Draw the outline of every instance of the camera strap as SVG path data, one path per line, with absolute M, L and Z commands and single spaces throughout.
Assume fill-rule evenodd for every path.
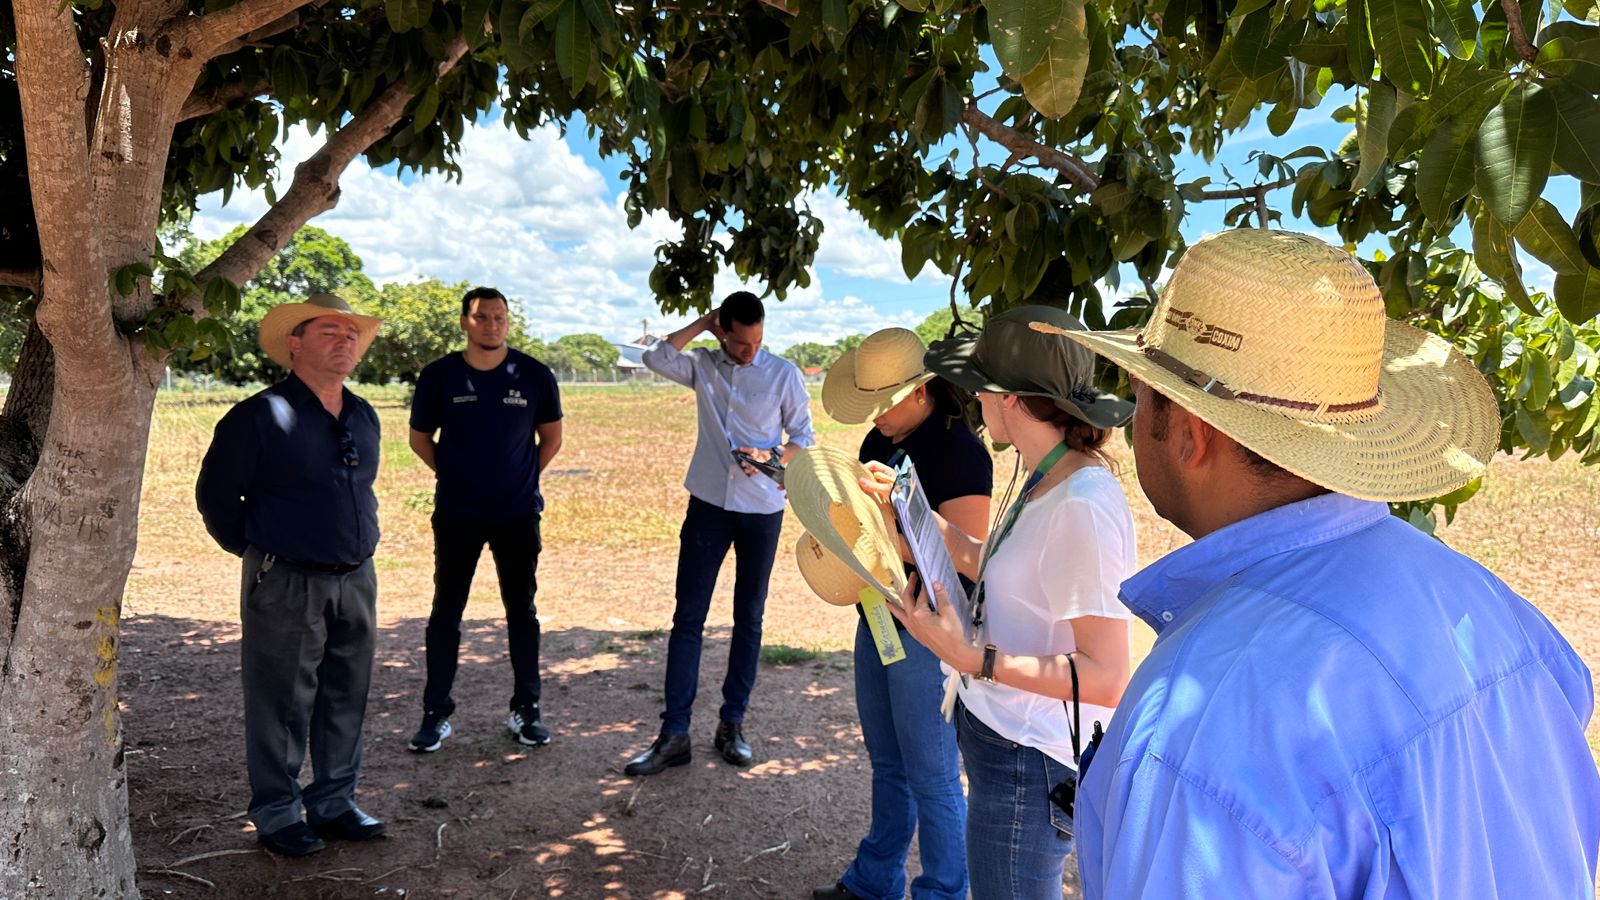
M 1067 653 L 1073 697 L 1069 706 L 1065 701 L 1063 705 L 1068 715 L 1068 725 L 1072 744 L 1074 767 L 1079 766 L 1081 757 L 1080 733 L 1081 729 L 1081 711 L 1079 697 L 1079 680 L 1073 653 Z

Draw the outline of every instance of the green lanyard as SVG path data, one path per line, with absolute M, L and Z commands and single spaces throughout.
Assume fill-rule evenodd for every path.
M 972 604 L 972 623 L 975 634 L 979 634 L 984 623 L 984 573 L 1001 543 L 1009 534 L 1030 496 L 1031 491 L 1071 448 L 1063 441 L 1055 446 L 1038 464 L 1025 483 L 1018 500 L 1008 508 L 999 525 L 985 543 Z

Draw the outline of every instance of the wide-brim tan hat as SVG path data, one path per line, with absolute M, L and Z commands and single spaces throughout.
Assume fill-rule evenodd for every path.
M 890 600 L 896 600 L 907 582 L 896 541 L 891 534 L 882 506 L 862 490 L 859 481 L 868 474 L 864 466 L 848 454 L 829 447 L 813 447 L 798 452 L 787 466 L 784 482 L 790 505 L 799 521 L 818 543 L 869 584 L 878 584 L 895 591 Z
M 1345 252 L 1309 235 L 1243 228 L 1209 237 L 1191 246 L 1179 262 L 1143 331 L 1087 332 L 1032 326 L 1088 347 L 1252 451 L 1292 473 L 1335 492 L 1362 499 L 1398 501 L 1438 498 L 1480 477 L 1498 446 L 1501 424 L 1497 402 L 1487 382 L 1466 357 L 1444 339 L 1387 318 L 1379 290 L 1365 267 Z
M 273 308 L 262 319 L 259 329 L 259 344 L 274 362 L 287 369 L 291 364 L 287 340 L 295 328 L 303 322 L 326 316 L 337 316 L 350 319 L 359 333 L 357 359 L 363 356 L 372 343 L 382 322 L 381 318 L 356 314 L 342 298 L 332 294 L 312 294 L 304 302 L 283 304 Z
M 902 328 L 889 328 L 873 333 L 855 348 L 845 352 L 830 368 L 825 378 L 821 393 L 822 405 L 829 416 L 844 424 L 860 424 L 875 418 L 902 401 L 918 387 L 935 376 L 924 368 L 923 357 L 926 349 L 920 337 L 913 331 Z
M 821 545 L 813 535 L 805 532 L 796 545 L 796 561 L 801 575 L 811 589 L 825 602 L 838 606 L 852 606 L 860 601 L 860 591 L 868 587 L 867 583 L 845 563 Z

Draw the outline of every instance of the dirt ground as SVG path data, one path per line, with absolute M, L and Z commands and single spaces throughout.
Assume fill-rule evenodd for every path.
M 159 421 L 143 515 L 150 518 L 126 598 L 120 679 L 134 835 L 143 896 L 187 898 L 577 898 L 800 897 L 842 873 L 868 823 L 869 770 L 854 709 L 850 643 L 855 617 L 811 598 L 792 562 L 796 523 L 787 523 L 768 605 L 765 639 L 773 657 L 801 657 L 791 665 L 763 663 L 746 726 L 758 763 L 745 771 L 724 764 L 710 747 L 727 650 L 731 564 L 710 615 L 695 721 L 694 764 L 641 780 L 621 775 L 623 764 L 652 741 L 659 722 L 676 544 L 659 531 L 681 518 L 683 445 L 657 453 L 643 476 L 575 440 L 546 489 L 553 509 L 578 506 L 594 479 L 642 477 L 644 501 L 615 515 L 649 519 L 631 539 L 602 541 L 548 513 L 540 576 L 545 720 L 555 734 L 551 746 L 528 751 L 510 739 L 503 727 L 511 678 L 487 554 L 467 612 L 453 736 L 437 754 L 411 755 L 404 747 L 420 716 L 428 587 L 426 513 L 386 496 L 380 564 L 380 638 L 368 712 L 359 803 L 390 826 L 387 838 L 367 844 L 339 844 L 306 859 L 286 860 L 260 851 L 248 822 L 238 675 L 237 561 L 210 546 L 190 509 L 193 471 L 206 432 L 162 432 Z M 1485 491 L 1444 534 L 1449 542 L 1486 562 L 1551 616 L 1591 663 L 1600 659 L 1600 622 L 1592 613 L 1600 571 L 1593 548 L 1600 535 L 1600 480 L 1573 465 L 1498 461 Z M 1143 563 L 1184 542 L 1144 502 L 1129 464 L 1121 474 L 1136 514 Z M 823 442 L 852 448 L 861 431 L 826 433 Z M 1136 625 L 1135 648 L 1148 646 L 1149 631 Z

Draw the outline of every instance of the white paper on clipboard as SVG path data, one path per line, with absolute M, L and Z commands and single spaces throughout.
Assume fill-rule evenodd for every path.
M 908 545 L 931 609 L 942 614 L 940 606 L 932 591 L 932 585 L 936 583 L 943 586 L 954 613 L 960 617 L 965 635 L 969 641 L 973 638 L 969 601 L 949 553 L 926 495 L 922 488 L 911 460 L 907 456 L 898 467 L 895 481 L 890 493 L 891 504 Z

